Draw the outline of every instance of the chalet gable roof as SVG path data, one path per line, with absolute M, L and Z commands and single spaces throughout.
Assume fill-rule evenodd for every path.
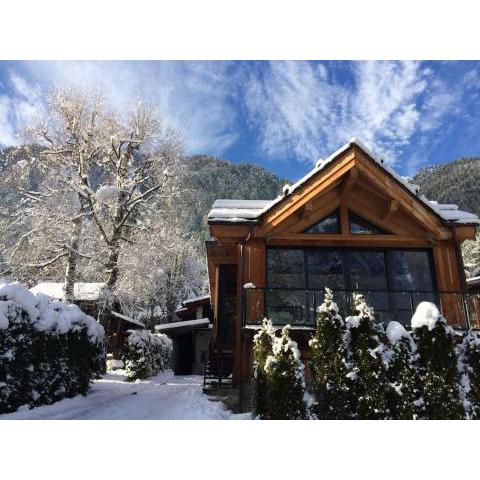
M 354 145 L 359 148 L 382 169 L 413 196 L 421 202 L 438 217 L 445 222 L 451 222 L 468 225 L 480 225 L 480 220 L 475 214 L 459 210 L 457 205 L 451 204 L 441 204 L 435 201 L 428 200 L 425 196 L 420 194 L 420 190 L 418 186 L 412 184 L 390 167 L 384 164 L 383 160 L 373 153 L 358 140 L 354 138 L 348 142 L 325 159 L 319 160 L 311 171 L 291 186 L 287 184 L 284 188 L 283 194 L 272 200 L 242 200 L 220 199 L 215 201 L 208 215 L 208 223 L 257 223 L 263 215 L 290 196 L 299 188 L 305 184 L 310 178 L 322 171 L 336 160 L 346 151 Z

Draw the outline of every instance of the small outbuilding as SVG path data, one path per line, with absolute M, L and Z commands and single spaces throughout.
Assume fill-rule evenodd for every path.
M 191 374 L 202 375 L 204 371 L 212 329 L 213 317 L 209 295 L 205 295 L 189 299 L 183 302 L 181 307 L 175 313 L 179 321 L 156 325 L 154 330 L 158 333 L 163 333 L 169 336 L 173 342 L 173 369 L 176 375 L 189 375 Z

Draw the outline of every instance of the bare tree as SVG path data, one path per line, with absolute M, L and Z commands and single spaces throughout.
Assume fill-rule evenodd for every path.
M 65 258 L 65 298 L 73 302 L 74 285 L 77 275 L 77 267 L 80 254 L 80 244 L 84 220 L 90 213 L 88 197 L 83 190 L 90 185 L 92 168 L 101 160 L 105 150 L 103 107 L 102 96 L 98 93 L 69 86 L 52 88 L 48 96 L 47 117 L 39 121 L 37 125 L 28 130 L 31 139 L 41 142 L 44 147 L 39 160 L 43 168 L 58 178 L 59 183 L 70 189 L 75 198 L 75 210 L 70 217 L 69 239 L 63 245 L 57 255 L 48 260 L 53 263 Z
M 149 207 L 148 220 L 144 224 L 144 228 L 135 232 L 135 242 L 126 246 L 122 252 L 120 259 L 120 275 L 117 283 L 116 294 L 123 306 L 132 313 L 140 313 L 150 329 L 155 323 L 172 321 L 176 309 L 181 301 L 204 292 L 207 290 L 205 258 L 198 252 L 198 239 L 186 232 L 180 216 L 176 216 L 173 210 L 163 208 L 156 202 Z
M 136 226 L 131 222 L 142 205 L 158 194 L 172 195 L 168 188 L 170 174 L 168 168 L 169 161 L 174 161 L 181 153 L 181 143 L 176 133 L 162 127 L 162 123 L 151 107 L 139 102 L 134 112 L 124 115 L 106 107 L 105 102 L 98 93 L 64 86 L 52 89 L 49 94 L 47 118 L 29 131 L 30 137 L 41 141 L 44 147 L 40 155 L 41 166 L 58 176 L 58 181 L 70 189 L 75 198 L 76 211 L 70 216 L 71 225 L 69 239 L 57 253 L 48 260 L 53 263 L 65 259 L 65 295 L 68 300 L 73 300 L 73 290 L 79 259 L 86 255 L 81 252 L 82 233 L 86 219 L 93 221 L 106 247 L 105 265 L 107 286 L 113 291 L 118 277 L 118 261 L 122 244 L 128 240 L 128 231 Z

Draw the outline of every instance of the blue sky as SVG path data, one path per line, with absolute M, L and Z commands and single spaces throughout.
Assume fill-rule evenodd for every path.
M 480 156 L 480 63 L 476 61 L 420 62 L 348 62 L 344 61 L 312 62 L 278 62 L 123 61 L 119 62 L 79 61 L 56 62 L 50 61 L 2 61 L 0 65 L 0 144 L 6 145 L 18 143 L 17 133 L 43 111 L 46 89 L 55 82 L 67 81 L 101 87 L 111 103 L 120 109 L 130 107 L 140 96 L 157 105 L 167 123 L 182 131 L 188 153 L 210 154 L 238 162 L 249 162 L 259 164 L 285 178 L 295 180 L 311 169 L 315 161 L 328 155 L 352 137 L 356 137 L 381 156 L 402 175 L 410 175 L 423 166 L 449 161 L 462 156 Z

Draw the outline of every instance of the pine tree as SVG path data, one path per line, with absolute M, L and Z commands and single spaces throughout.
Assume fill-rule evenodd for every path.
M 387 375 L 389 383 L 387 391 L 387 401 L 391 418 L 403 420 L 423 418 L 423 402 L 421 392 L 421 381 L 416 346 L 411 336 L 400 323 L 392 321 L 387 327 L 387 334 L 391 347 Z
M 267 397 L 267 381 L 265 369 L 266 359 L 273 354 L 273 343 L 275 339 L 275 333 L 271 320 L 263 319 L 261 330 L 254 336 L 253 343 L 253 377 L 252 381 L 253 387 L 253 393 L 254 415 L 264 418 L 267 414 L 267 408 L 268 404 Z
M 272 355 L 268 356 L 266 360 L 265 368 L 267 383 L 267 405 L 265 418 L 272 419 L 306 419 L 308 415 L 305 399 L 306 387 L 304 379 L 304 368 L 296 342 L 291 340 L 289 334 L 289 326 L 287 325 L 282 330 L 281 337 L 274 340 Z
M 358 315 L 345 318 L 349 340 L 352 371 L 349 375 L 354 384 L 353 391 L 355 402 L 356 417 L 362 419 L 381 419 L 388 418 L 388 413 L 385 394 L 387 386 L 386 368 L 383 359 L 384 347 L 380 340 L 380 336 L 384 334 L 382 326 L 374 318 L 373 311 L 365 302 L 363 295 L 354 293 L 354 306 Z
M 470 332 L 464 339 L 461 346 L 461 384 L 462 392 L 468 412 L 469 419 L 480 419 L 480 340 L 475 332 Z
M 347 365 L 347 353 L 344 335 L 344 323 L 338 312 L 338 308 L 333 299 L 332 291 L 326 287 L 324 303 L 317 310 L 317 325 L 315 335 L 309 342 L 311 355 L 310 367 L 312 372 L 314 393 L 315 393 L 316 403 L 313 410 L 318 419 L 341 419 L 350 418 L 351 412 L 351 381 L 347 376 L 349 372 Z
M 447 325 L 446 321 L 440 314 L 435 305 L 428 302 L 421 302 L 412 318 L 412 326 L 419 355 L 423 387 L 423 395 L 425 403 L 425 414 L 427 419 L 464 419 L 465 413 L 460 394 L 459 384 L 460 378 L 457 364 L 458 360 L 455 345 L 453 329 Z

